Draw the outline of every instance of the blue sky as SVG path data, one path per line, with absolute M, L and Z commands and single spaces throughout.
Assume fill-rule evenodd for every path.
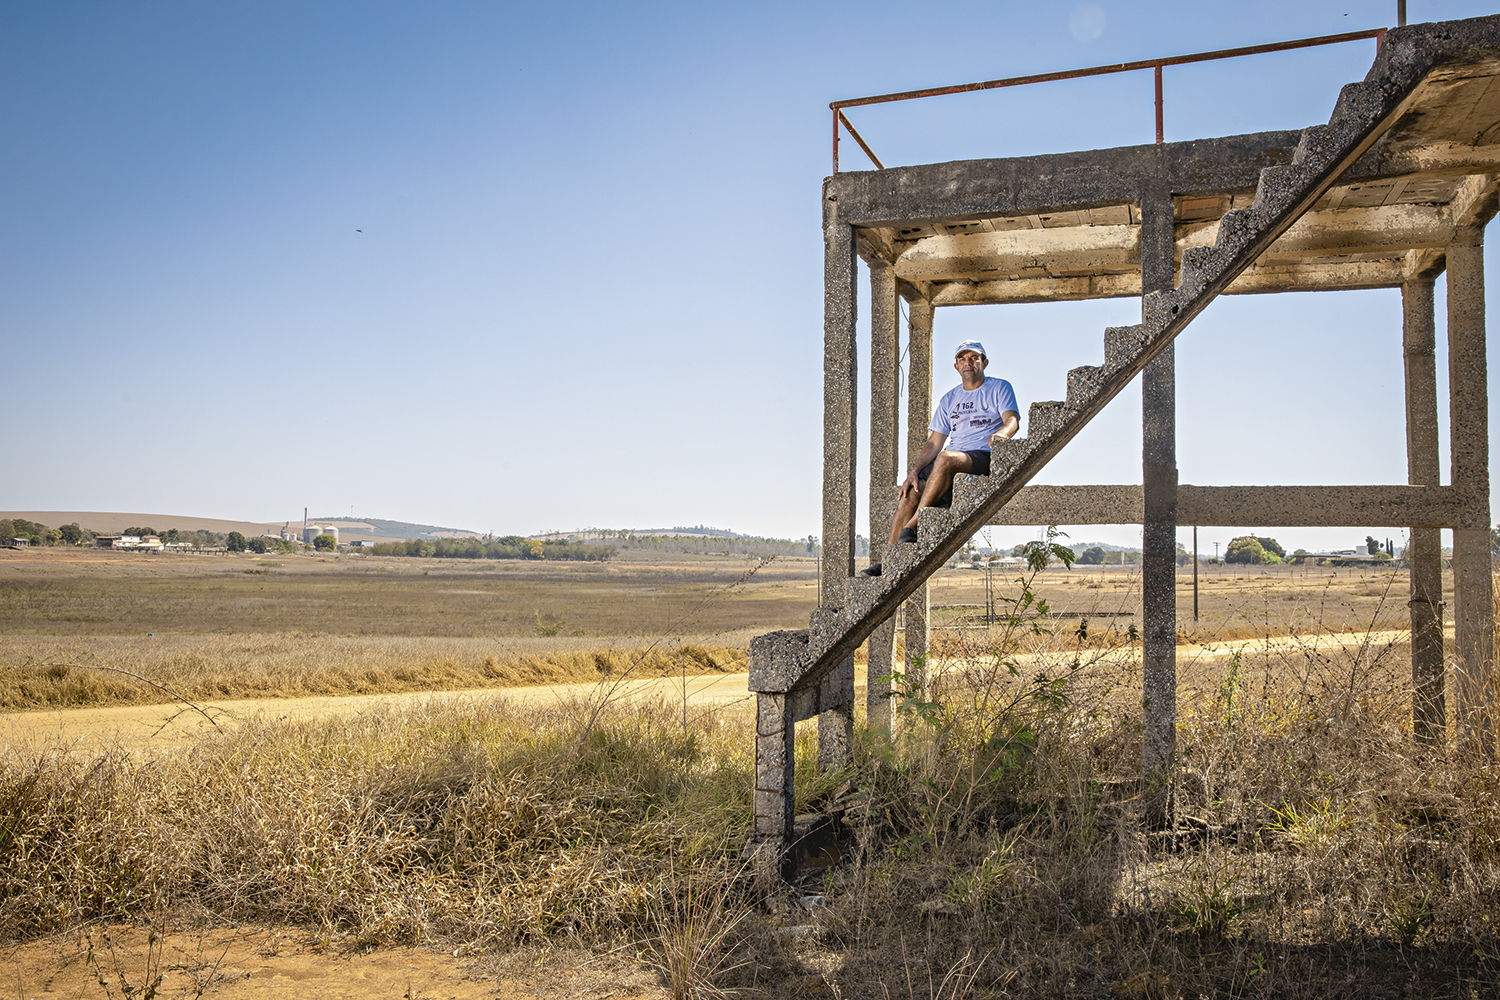
M 700 523 L 785 537 L 819 530 L 822 293 L 818 187 L 829 166 L 829 100 L 1394 24 L 1390 3 L 1261 2 L 1254 17 L 1220 17 L 1199 3 L 888 3 L 643 4 L 357 3 L 68 3 L 11 5 L 0 45 L 0 234 L 0 325 L 9 362 L 0 414 L 11 447 L 0 509 L 118 510 L 261 520 L 350 513 L 504 532 Z M 1404 482 L 1399 294 L 1369 292 L 1221 299 L 1178 342 L 1179 467 L 1182 483 Z M 1153 139 L 1150 74 L 1144 73 L 854 111 L 853 118 L 888 164 L 1135 144 Z M 1166 131 L 1174 141 L 1326 121 L 1339 87 L 1366 72 L 1373 42 L 1167 70 Z M 1023 402 L 1060 397 L 1067 368 L 1099 361 L 1103 326 L 1137 319 L 1135 299 L 1088 303 L 939 310 L 935 350 L 978 336 Z M 1116 400 L 1041 478 L 1051 482 L 1139 482 L 1139 392 Z M 1491 13 L 1483 3 L 1410 1 L 1412 22 Z M 1275 531 L 1296 545 L 1346 547 L 1376 525 L 1345 531 Z M 1074 537 L 1134 543 L 1139 528 L 1079 528 Z M 1024 539 L 1029 531 L 993 529 L 997 545 Z M 857 148 L 845 143 L 844 167 L 862 166 Z M 1200 532 L 1202 548 L 1236 532 Z

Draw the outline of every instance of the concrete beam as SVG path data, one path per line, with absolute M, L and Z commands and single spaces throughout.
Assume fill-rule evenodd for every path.
M 843 217 L 854 226 L 910 226 L 1098 208 L 1137 202 L 1146 183 L 1165 183 L 1174 193 L 1211 193 L 1255 190 L 1262 167 L 1290 163 L 1302 132 L 1278 131 L 1231 137 L 1027 157 L 962 161 L 840 173 L 828 179 L 829 193 L 837 197 Z
M 983 278 L 988 271 L 1011 275 L 1055 275 L 1061 272 L 1123 272 L 1137 270 L 1140 260 L 1140 226 L 1118 225 L 1114 226 L 1073 226 L 1048 229 L 1012 230 L 961 236 L 934 236 L 921 239 L 902 249 L 896 261 L 896 274 L 906 280 L 950 280 L 958 278 Z
M 1224 294 L 1253 294 L 1399 287 L 1409 273 L 1403 257 L 1394 254 L 1390 259 L 1348 261 L 1321 259 L 1306 261 L 1280 260 L 1250 267 L 1230 284 Z M 938 306 L 1064 301 L 1137 296 L 1141 294 L 1139 273 L 1075 277 L 1021 277 L 981 281 L 934 282 L 931 302 Z M 1441 267 L 1441 251 L 1436 252 Z
M 1366 525 L 1454 528 L 1471 520 L 1472 502 L 1466 493 L 1453 487 L 1397 485 L 1359 486 L 1178 486 L 1178 521 L 1179 525 L 1281 527 L 1342 527 Z M 1144 487 L 1128 485 L 1030 486 L 1023 488 L 990 523 L 995 525 L 1096 524 L 1144 524 Z
M 906 281 L 982 281 L 1012 278 L 1052 279 L 1058 284 L 1037 286 L 1037 291 L 1072 297 L 1084 292 L 1107 297 L 1111 291 L 1107 284 L 1093 285 L 1086 280 L 1134 273 L 1141 263 L 1141 227 L 1120 224 L 1116 226 L 1079 226 L 926 237 L 897 248 L 896 274 Z M 1276 263 L 1305 263 L 1307 258 L 1378 253 L 1395 257 L 1412 248 L 1445 248 L 1454 236 L 1453 214 L 1447 206 L 1397 205 L 1308 212 L 1261 256 L 1254 271 Z M 1187 248 L 1213 246 L 1218 235 L 1218 221 L 1175 226 L 1175 256 Z M 1278 271 L 1261 273 L 1261 281 L 1245 281 L 1267 291 L 1267 277 L 1284 275 L 1301 286 L 1296 275 Z M 1132 284 L 1139 295 L 1139 283 L 1117 283 L 1116 293 Z

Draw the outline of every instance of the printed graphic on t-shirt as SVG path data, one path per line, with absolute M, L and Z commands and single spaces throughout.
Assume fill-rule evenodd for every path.
M 1006 380 L 987 377 L 981 386 L 973 390 L 965 390 L 961 384 L 944 395 L 936 408 L 929 430 L 944 433 L 948 438 L 944 448 L 960 451 L 989 450 L 989 437 L 1003 425 L 1003 414 L 1008 411 L 1019 412 L 1012 387 Z

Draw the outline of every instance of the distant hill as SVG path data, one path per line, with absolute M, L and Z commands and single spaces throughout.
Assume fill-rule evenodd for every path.
M 236 530 L 248 536 L 279 533 L 285 524 L 300 532 L 301 517 L 288 521 L 254 522 L 158 513 L 66 511 L 0 511 L 0 519 L 20 518 L 53 527 L 73 523 L 99 534 L 120 534 L 128 527 L 149 527 L 161 532 L 174 528 L 187 531 L 205 530 L 223 534 Z M 353 519 L 345 517 L 309 518 L 308 524 L 337 526 L 341 538 L 387 541 L 412 539 L 478 536 L 477 532 L 460 529 L 374 518 Z
M 347 533 L 353 537 L 375 537 L 385 539 L 429 539 L 459 537 L 479 537 L 481 533 L 468 530 L 374 518 L 350 519 L 346 517 L 310 518 L 308 522 L 338 526 L 341 538 Z

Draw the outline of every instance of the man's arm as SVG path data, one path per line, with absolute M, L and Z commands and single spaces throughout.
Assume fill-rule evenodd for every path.
M 1019 431 L 1019 413 L 1014 410 L 1007 410 L 1001 414 L 1002 425 L 995 433 L 990 436 L 989 443 L 992 451 L 999 441 L 1012 438 Z
M 903 498 L 909 490 L 918 490 L 916 475 L 921 468 L 934 460 L 942 449 L 947 440 L 947 435 L 939 431 L 934 431 L 930 435 L 921 452 L 915 461 L 908 475 L 901 485 L 900 494 Z

